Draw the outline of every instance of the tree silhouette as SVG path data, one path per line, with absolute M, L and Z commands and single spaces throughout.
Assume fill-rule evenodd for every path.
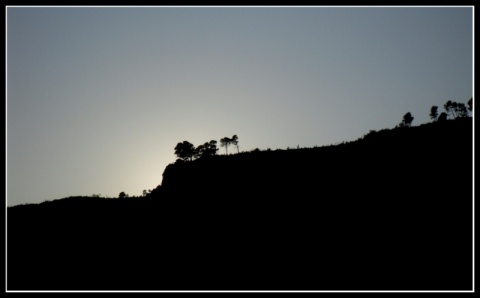
M 228 155 L 228 146 L 232 144 L 236 146 L 237 148 L 238 153 L 239 151 L 238 140 L 238 136 L 234 134 L 232 138 L 225 137 L 220 140 L 221 146 L 226 148 L 226 155 Z
M 225 147 L 226 149 L 226 155 L 228 155 L 228 144 L 229 146 L 232 142 L 231 138 L 225 137 L 220 140 L 221 147 Z
M 122 192 L 119 193 L 119 197 L 117 198 L 121 199 L 126 198 L 128 197 L 128 193 L 127 195 L 126 193 L 122 191 Z
M 456 118 L 456 115 L 454 107 L 455 103 L 449 100 L 444 104 L 444 108 L 447 114 L 451 114 L 453 118 Z
M 217 142 L 216 140 L 212 140 L 209 142 L 207 142 L 202 145 L 198 146 L 195 151 L 195 157 L 198 158 L 202 158 L 216 155 L 216 154 L 218 150 L 216 146 Z
M 468 111 L 464 103 L 451 102 L 450 100 L 445 103 L 444 107 L 448 115 L 449 112 L 452 116 L 454 120 L 455 119 L 459 117 L 468 117 Z
M 462 118 L 463 117 L 468 117 L 468 112 L 467 108 L 464 103 L 456 103 L 456 104 L 454 108 L 456 112 L 457 116 L 458 117 Z
M 236 146 L 237 150 L 237 153 L 239 153 L 238 137 L 237 135 L 233 135 L 232 140 L 231 138 L 231 143 Z
M 431 109 L 430 113 L 430 117 L 433 121 L 437 121 L 438 115 L 438 107 L 436 106 L 432 106 Z
M 197 146 L 194 150 L 194 154 L 193 156 L 196 160 L 196 158 L 200 158 L 202 155 L 205 149 L 204 145 L 201 145 Z
M 183 142 L 177 144 L 175 148 L 175 154 L 181 159 L 185 161 L 192 161 L 196 153 L 195 146 L 187 141 L 183 141 Z
M 443 122 L 447 120 L 447 115 L 448 117 L 447 113 L 443 112 L 442 112 L 438 118 L 437 122 L 438 121 L 439 122 Z
M 471 113 L 473 110 L 473 97 L 467 102 L 468 108 L 468 109 Z
M 414 118 L 409 111 L 404 116 L 402 121 L 399 126 L 402 127 L 411 127 L 411 123 L 413 122 Z
M 206 152 L 206 156 L 212 156 L 216 155 L 216 154 L 218 150 L 217 146 L 217 142 L 216 140 L 212 140 L 208 143 L 204 143 L 209 145 L 206 146 L 207 148 L 205 152 Z
M 459 103 L 457 106 L 457 110 L 456 110 L 459 117 L 467 117 L 469 116 L 467 108 L 464 103 Z

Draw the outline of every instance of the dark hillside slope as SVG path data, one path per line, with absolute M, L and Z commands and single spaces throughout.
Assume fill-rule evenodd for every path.
M 472 288 L 472 119 L 460 119 L 414 127 L 373 132 L 354 142 L 328 147 L 243 153 L 172 164 L 165 169 L 162 183 L 148 198 L 115 200 L 98 199 L 80 200 L 69 199 L 34 205 L 8 208 L 8 289 L 146 289 L 303 290 L 467 290 Z

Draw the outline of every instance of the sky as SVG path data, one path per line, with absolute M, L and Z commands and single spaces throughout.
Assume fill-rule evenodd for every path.
M 430 107 L 436 104 L 440 111 L 447 100 L 466 103 L 473 95 L 473 7 L 118 7 L 7 7 L 6 36 L 6 158 L 7 206 L 36 203 L 79 195 L 117 197 L 121 191 L 133 196 L 160 185 L 165 167 L 176 160 L 173 147 L 185 140 L 197 146 L 209 141 L 237 135 L 241 151 L 321 146 L 356 140 L 370 131 L 396 127 L 406 112 L 412 112 L 414 126 L 429 122 Z M 225 154 L 224 147 L 218 153 Z

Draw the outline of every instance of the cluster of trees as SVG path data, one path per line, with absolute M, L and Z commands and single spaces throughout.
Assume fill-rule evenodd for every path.
M 460 118 L 469 117 L 469 112 L 467 111 L 473 112 L 473 96 L 467 103 L 468 107 L 463 103 L 459 103 L 452 101 L 447 101 L 444 105 L 445 112 L 442 112 L 439 116 L 438 111 L 438 106 L 432 106 L 430 110 L 430 117 L 434 122 L 447 120 L 450 115 L 454 119 Z M 410 111 L 403 116 L 402 122 L 397 127 L 410 127 L 414 119 Z
M 410 112 L 407 112 L 403 117 L 402 122 L 397 126 L 402 127 L 411 127 L 412 121 L 413 123 L 414 118 Z
M 129 195 L 122 191 L 121 193 L 120 191 L 118 198 L 121 199 L 128 198 L 129 196 Z
M 452 101 L 447 101 L 444 105 L 445 112 L 443 112 L 438 116 L 438 106 L 432 106 L 430 112 L 430 117 L 434 122 L 447 120 L 448 116 L 450 116 L 454 119 L 458 118 L 469 117 L 468 111 L 472 112 L 473 108 L 473 97 L 467 103 L 468 107 L 463 103 L 459 103 Z
M 214 156 L 218 150 L 216 145 L 218 141 L 212 140 L 210 142 L 206 142 L 202 145 L 196 147 L 188 141 L 184 141 L 177 144 L 175 148 L 175 153 L 177 157 L 185 161 L 191 161 L 197 158 L 210 156 Z
M 218 149 L 216 140 L 211 140 L 210 142 L 206 142 L 202 145 L 196 147 L 188 141 L 179 142 L 174 149 L 175 151 L 175 155 L 180 159 L 186 161 L 191 161 L 198 158 L 202 158 L 214 156 L 217 154 Z M 226 154 L 228 154 L 228 145 L 235 145 L 239 153 L 238 137 L 239 136 L 235 135 L 231 138 L 225 137 L 220 140 L 221 147 L 225 147 L 226 151 Z
M 233 135 L 233 137 L 231 138 L 225 137 L 220 140 L 221 146 L 221 147 L 225 147 L 226 151 L 227 156 L 228 154 L 228 147 L 229 145 L 233 145 L 236 146 L 237 150 L 237 153 L 239 153 L 239 150 L 238 139 L 237 135 Z
M 131 196 L 123 191 L 119 193 L 118 197 L 119 199 L 134 198 L 138 198 L 138 196 Z M 153 191 L 150 189 L 146 190 L 143 190 L 142 195 L 144 197 L 145 197 L 151 193 Z M 99 195 L 94 195 L 94 197 L 99 197 Z

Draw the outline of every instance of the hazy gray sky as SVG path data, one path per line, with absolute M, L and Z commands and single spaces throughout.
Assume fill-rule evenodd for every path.
M 413 126 L 428 122 L 431 105 L 443 106 L 447 99 L 465 103 L 473 96 L 472 7 L 386 8 L 379 7 L 355 8 L 310 7 L 306 8 L 223 8 L 219 7 L 203 8 L 142 7 L 132 8 L 31 8 L 9 7 L 7 11 L 7 202 L 9 206 L 27 203 L 36 203 L 70 196 L 99 194 L 113 197 L 124 191 L 131 195 L 140 195 L 144 189 L 152 189 L 160 184 L 165 167 L 176 160 L 174 149 L 177 143 L 186 140 L 196 145 L 238 134 L 240 150 L 319 146 L 357 139 L 372 129 L 394 128 L 408 111 L 415 117 Z

